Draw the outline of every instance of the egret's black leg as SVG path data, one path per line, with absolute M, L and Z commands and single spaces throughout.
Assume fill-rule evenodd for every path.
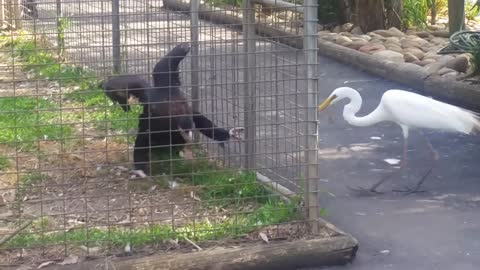
M 397 172 L 393 172 L 393 173 L 386 176 L 381 179 L 369 188 L 360 188 L 362 187 L 355 188 L 347 187 L 351 190 L 360 193 L 360 195 L 375 195 L 382 194 L 382 192 L 377 191 L 377 188 L 393 176 L 399 173 Z M 402 129 L 404 137 L 402 149 L 402 159 L 400 165 L 400 171 L 398 172 L 404 171 L 407 165 L 407 161 L 408 139 L 408 129 L 402 127 Z
M 425 140 L 428 147 L 432 155 L 432 160 L 437 161 L 435 160 L 439 160 L 439 155 L 437 151 L 434 148 L 427 136 L 422 132 L 420 132 Z
M 421 185 L 422 185 L 431 173 L 433 169 L 433 166 L 438 159 L 439 159 L 439 155 L 437 151 L 433 148 L 433 146 L 427 136 L 421 131 L 418 132 L 421 134 L 425 141 L 432 155 L 432 165 L 428 171 L 424 175 L 417 183 L 413 188 L 406 187 L 405 189 L 401 190 L 393 190 L 396 192 L 400 192 L 404 193 L 408 195 L 409 194 L 425 192 L 425 190 L 420 190 Z
M 379 186 L 396 174 L 395 172 L 391 174 L 389 174 L 381 179 L 369 188 L 361 188 L 363 187 L 354 188 L 347 186 L 349 189 L 359 194 L 359 195 L 368 196 L 381 194 L 384 192 L 380 192 L 376 190 Z
M 400 192 L 405 194 L 406 195 L 417 193 L 427 192 L 424 190 L 420 190 L 421 185 L 422 185 L 431 173 L 433 169 L 433 167 L 431 167 L 423 177 L 417 183 L 414 188 L 412 188 L 406 187 L 405 189 L 401 190 L 392 190 L 395 192 Z

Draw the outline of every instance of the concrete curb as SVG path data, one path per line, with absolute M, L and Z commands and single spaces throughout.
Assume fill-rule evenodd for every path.
M 397 63 L 376 58 L 364 53 L 327 41 L 319 39 L 318 44 L 319 50 L 319 54 L 356 67 L 362 70 L 370 73 L 411 87 L 425 95 L 430 95 L 437 99 L 456 104 L 474 110 L 480 110 L 480 86 L 460 81 L 454 81 L 435 75 L 429 76 L 427 72 L 421 67 L 417 65 L 409 63 Z M 297 48 L 303 48 L 303 41 L 301 36 L 296 34 L 285 31 L 266 24 L 256 24 L 256 31 L 259 35 L 272 38 L 276 41 Z M 223 12 L 219 12 L 205 5 L 201 5 L 199 11 L 199 16 L 204 19 L 217 23 L 224 24 L 237 28 L 241 28 L 241 18 L 232 15 L 228 15 Z M 190 9 L 190 4 L 181 0 L 164 0 L 164 7 L 175 11 L 188 12 Z

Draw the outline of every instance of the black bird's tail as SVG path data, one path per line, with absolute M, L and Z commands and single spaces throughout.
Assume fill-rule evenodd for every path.
M 180 63 L 190 51 L 190 47 L 189 43 L 181 43 L 176 46 L 158 62 L 154 67 L 152 75 L 155 88 L 156 87 L 169 86 L 180 85 L 179 70 L 179 65 Z

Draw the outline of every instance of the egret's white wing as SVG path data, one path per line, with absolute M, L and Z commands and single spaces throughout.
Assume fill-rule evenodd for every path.
M 382 98 L 383 107 L 391 113 L 394 121 L 412 127 L 421 128 L 442 129 L 448 131 L 456 131 L 466 133 L 470 133 L 476 126 L 480 126 L 479 117 L 473 113 L 455 106 L 445 103 L 411 92 L 399 90 L 388 90 Z

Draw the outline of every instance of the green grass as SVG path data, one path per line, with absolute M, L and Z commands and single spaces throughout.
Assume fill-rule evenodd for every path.
M 3 171 L 8 168 L 11 164 L 10 165 L 10 160 L 6 157 L 4 156 L 0 156 L 0 171 Z
M 158 163 L 152 164 L 154 175 L 173 175 L 183 183 L 190 186 L 195 186 L 199 189 L 198 194 L 206 207 L 219 207 L 228 208 L 231 213 L 240 213 L 229 217 L 221 223 L 210 224 L 207 220 L 174 229 L 169 225 L 153 225 L 127 229 L 122 227 L 100 228 L 78 228 L 64 232 L 49 232 L 48 220 L 43 219 L 37 221 L 26 230 L 9 241 L 7 246 L 11 248 L 21 248 L 69 243 L 80 245 L 108 247 L 122 247 L 128 243 L 133 246 L 140 246 L 168 239 L 186 236 L 199 242 L 229 236 L 238 236 L 251 231 L 258 226 L 281 223 L 295 219 L 300 213 L 297 208 L 298 200 L 287 203 L 258 182 L 254 172 L 221 169 L 204 159 L 189 163 L 177 156 L 172 157 L 162 154 L 158 154 L 153 157 Z M 93 126 L 102 131 L 108 129 L 125 133 L 138 126 L 138 116 L 141 111 L 141 106 L 131 106 L 132 111 L 127 113 L 112 103 L 99 87 L 97 80 L 90 71 L 58 61 L 59 57 L 52 51 L 42 50 L 37 42 L 20 37 L 13 40 L 1 36 L 0 41 L 4 47 L 10 48 L 15 56 L 24 63 L 24 69 L 31 72 L 38 78 L 54 80 L 74 86 L 78 89 L 65 95 L 73 106 L 86 108 L 81 112 L 72 112 L 64 111 L 60 118 L 59 105 L 49 99 L 25 97 L 0 98 L 0 141 L 13 143 L 18 142 L 34 144 L 36 140 L 47 138 L 58 139 L 71 135 L 72 129 L 67 125 L 62 127 L 61 123 L 84 121 L 94 122 Z M 31 173 L 20 177 L 22 193 L 45 180 L 45 174 Z M 156 181 L 165 181 L 165 177 L 159 177 Z
M 85 109 L 85 115 L 86 121 L 94 122 L 94 127 L 103 131 L 107 129 L 115 130 L 122 133 L 126 133 L 133 128 L 137 128 L 138 124 L 138 117 L 142 110 L 142 105 L 130 104 L 131 109 L 130 112 L 124 112 L 119 105 L 115 104 L 104 94 L 103 90 L 98 87 L 98 82 L 94 81 L 84 81 L 79 85 L 79 89 L 65 95 L 70 100 L 82 105 Z M 131 139 L 127 142 L 133 142 Z
M 478 16 L 480 11 L 480 7 L 476 5 L 473 5 L 477 2 L 474 2 L 466 1 L 465 6 L 465 17 L 469 20 L 475 20 L 477 16 Z
M 196 152 L 197 160 L 191 163 L 186 162 L 177 155 L 170 157 L 168 154 L 158 153 L 153 154 L 152 170 L 154 175 L 159 175 L 164 174 L 169 175 L 173 175 L 177 178 L 182 179 L 184 183 L 193 186 L 202 187 L 200 195 L 203 200 L 208 201 L 214 201 L 218 204 L 226 205 L 239 202 L 240 201 L 245 202 L 249 201 L 263 204 L 269 202 L 272 193 L 268 190 L 256 180 L 256 173 L 248 171 L 240 171 L 232 169 L 222 169 L 209 162 L 206 156 Z
M 72 131 L 69 126 L 62 126 L 61 121 L 59 107 L 53 102 L 47 99 L 28 97 L 2 97 L 0 100 L 0 143 L 5 143 L 13 146 L 17 142 L 19 147 L 30 148 L 35 145 L 35 141 L 47 139 L 50 140 L 56 140 L 64 138 L 70 135 Z
M 62 232 L 57 231 L 49 232 L 47 227 L 49 222 L 42 219 L 35 223 L 25 232 L 19 234 L 6 243 L 6 248 L 32 248 L 53 245 L 62 245 L 67 244 L 79 246 L 81 245 L 89 247 L 118 248 L 124 247 L 128 244 L 134 247 L 140 247 L 145 245 L 158 243 L 164 240 L 182 238 L 186 237 L 200 243 L 204 241 L 220 239 L 226 237 L 237 237 L 252 231 L 258 227 L 270 224 L 276 224 L 291 220 L 292 214 L 296 212 L 296 208 L 293 204 L 279 203 L 277 204 L 267 204 L 263 207 L 259 208 L 251 213 L 241 214 L 231 217 L 220 223 L 213 224 L 207 221 L 199 222 L 180 227 L 174 229 L 169 225 L 161 225 L 157 224 L 132 228 L 117 227 L 103 228 L 86 228 L 82 227 Z
M 11 50 L 14 57 L 18 57 L 22 62 L 24 71 L 31 72 L 36 75 L 36 79 L 44 79 L 57 81 L 63 85 L 76 84 L 94 77 L 94 73 L 82 67 L 70 64 L 62 63 L 57 55 L 55 50 L 50 48 L 43 48 L 38 41 L 22 36 L 16 36 L 12 39 L 11 36 L 1 35 L 0 38 L 0 43 L 2 48 Z
M 26 187 L 30 187 L 35 185 L 47 179 L 47 176 L 43 174 L 37 172 L 33 172 L 24 175 L 20 178 L 21 180 L 21 186 Z
M 13 38 L 6 36 L 0 36 L 0 43 L 3 49 L 10 49 L 14 57 L 20 59 L 23 66 L 23 70 L 33 73 L 37 79 L 44 79 L 56 81 L 65 85 L 77 86 L 78 90 L 65 94 L 68 99 L 74 102 L 73 106 L 78 107 L 84 107 L 85 115 L 81 116 L 78 112 L 74 113 L 65 112 L 62 118 L 64 123 L 68 120 L 75 122 L 82 119 L 87 122 L 93 122 L 94 127 L 102 131 L 109 129 L 125 133 L 138 126 L 138 116 L 141 111 L 141 106 L 132 105 L 132 111 L 127 113 L 122 110 L 119 106 L 113 104 L 98 86 L 98 81 L 94 73 L 81 67 L 59 62 L 59 58 L 52 49 L 43 49 L 37 41 L 20 36 Z M 22 138 L 27 138 L 32 139 L 39 138 L 29 134 L 26 136 L 18 135 Z M 125 141 L 132 142 L 133 138 L 119 138 L 119 141 Z M 45 113 L 41 119 L 47 119 L 53 115 Z M 18 122 L 17 130 L 26 124 L 23 122 Z M 38 130 L 32 133 L 41 134 L 44 130 Z M 12 134 L 7 134 L 2 137 L 12 137 Z M 40 106 L 46 105 L 45 102 L 40 101 Z M 50 127 L 52 131 L 61 127 Z M 47 104 L 54 107 L 55 103 L 51 102 Z M 5 103 L 13 103 L 9 99 Z M 28 101 L 30 99 L 26 98 L 19 98 Z M 4 127 L 0 121 L 0 127 Z M 29 132 L 26 130 L 22 129 L 23 132 Z M 17 106 L 17 109 L 22 109 Z
M 137 247 L 158 243 L 164 240 L 187 237 L 199 243 L 203 241 L 220 239 L 226 237 L 237 237 L 248 233 L 259 227 L 268 225 L 279 224 L 293 220 L 299 217 L 301 213 L 298 208 L 299 200 L 294 197 L 290 202 L 286 202 L 257 182 L 252 172 L 234 172 L 220 171 L 214 172 L 215 166 L 201 162 L 193 164 L 194 170 L 192 176 L 196 181 L 184 179 L 191 184 L 194 182 L 201 187 L 199 194 L 203 200 L 212 200 L 205 205 L 227 207 L 232 214 L 221 222 L 211 223 L 207 220 L 199 220 L 195 223 L 173 229 L 171 225 L 163 225 L 155 224 L 148 226 L 138 226 L 134 228 L 126 228 L 119 226 L 115 226 L 108 228 L 88 228 L 81 227 L 64 232 L 50 231 L 48 220 L 42 219 L 35 222 L 25 232 L 14 237 L 6 244 L 6 248 L 31 248 L 52 245 L 59 245 L 68 244 L 80 246 L 111 248 L 121 248 L 128 244 Z M 23 178 L 25 182 L 32 183 L 38 182 L 44 176 L 33 174 Z M 179 164 L 173 167 L 176 173 L 184 171 L 186 167 Z
M 477 45 L 477 46 L 473 48 L 472 55 L 473 56 L 472 60 L 474 68 L 474 73 L 475 75 L 479 75 L 480 73 L 480 44 Z
M 187 184 L 199 187 L 198 193 L 205 207 L 220 207 L 229 209 L 230 214 L 224 221 L 213 224 L 206 220 L 199 220 L 195 223 L 173 229 L 171 225 L 162 225 L 138 226 L 130 229 L 118 226 L 107 228 L 78 228 L 64 232 L 52 231 L 45 224 L 50 224 L 44 220 L 38 221 L 23 233 L 11 239 L 6 246 L 10 248 L 31 248 L 49 245 L 56 245 L 71 244 L 71 245 L 108 248 L 121 248 L 128 244 L 137 247 L 160 242 L 164 240 L 187 237 L 199 243 L 203 241 L 220 239 L 226 237 L 235 237 L 243 235 L 263 226 L 283 223 L 294 220 L 300 216 L 299 199 L 294 197 L 289 203 L 284 201 L 257 181 L 253 172 L 244 172 L 223 170 L 205 161 L 197 161 L 189 164 L 173 158 L 171 166 L 155 167 L 158 172 L 162 171 L 176 174 Z M 42 179 L 42 175 L 32 174 L 21 178 L 24 183 L 36 183 Z M 158 155 L 157 158 L 166 158 L 166 155 Z

